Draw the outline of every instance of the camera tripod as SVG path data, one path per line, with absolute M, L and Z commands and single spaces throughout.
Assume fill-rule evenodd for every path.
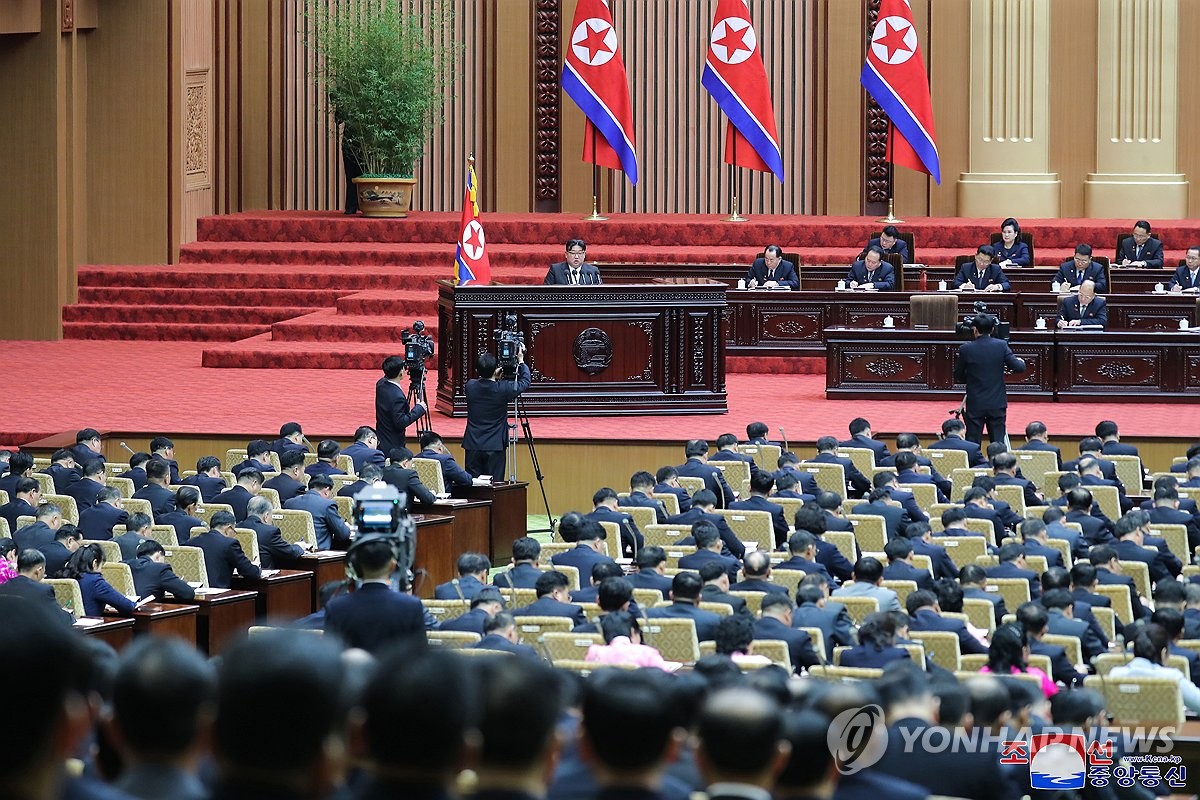
M 549 527 L 544 529 L 534 529 L 529 532 L 554 532 L 556 523 L 550 508 L 544 484 L 544 476 L 541 470 L 527 413 L 522 399 L 519 395 L 513 399 L 512 411 L 513 421 L 507 423 L 508 439 L 506 450 L 506 472 L 510 482 L 516 482 L 516 452 L 518 437 L 518 423 L 523 434 L 527 444 L 535 477 L 538 483 L 548 520 Z
M 424 365 L 414 368 L 410 366 L 410 386 L 407 398 L 408 407 L 410 412 L 415 403 L 419 403 L 427 412 L 416 420 L 416 428 L 418 436 L 422 433 L 432 430 L 432 423 L 430 417 L 431 408 L 427 399 L 425 380 L 426 374 L 426 369 Z

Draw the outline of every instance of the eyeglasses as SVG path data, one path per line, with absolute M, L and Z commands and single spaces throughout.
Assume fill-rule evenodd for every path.
M 587 251 L 581 250 L 569 250 L 565 252 L 569 255 L 583 255 Z

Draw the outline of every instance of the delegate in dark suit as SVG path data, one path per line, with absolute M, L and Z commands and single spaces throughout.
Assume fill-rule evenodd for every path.
M 659 591 L 666 600 L 672 588 L 672 578 L 663 575 L 659 575 L 656 571 L 643 569 L 625 576 L 634 589 L 653 589 Z
M 991 593 L 974 586 L 968 586 L 963 588 L 963 593 L 964 599 L 980 599 L 985 600 L 992 604 L 996 623 L 998 625 L 1002 624 L 1003 617 L 1008 613 L 1003 597 L 997 593 Z
M 134 485 L 135 491 L 144 487 L 148 481 L 145 471 L 142 467 L 134 467 L 122 473 L 117 477 L 126 478 L 132 480 Z
M 18 497 L 7 504 L 0 505 L 0 516 L 7 521 L 9 532 L 17 531 L 17 519 L 21 516 L 36 517 L 36 508 L 22 498 Z M 82 520 L 83 510 L 80 515 Z M 110 509 L 114 507 L 108 505 Z
M 354 592 L 336 597 L 326 605 L 325 632 L 340 636 L 347 646 L 359 648 L 375 654 L 394 642 L 406 640 L 416 643 L 425 642 L 425 629 L 423 607 L 420 601 L 413 596 L 396 592 L 384 583 L 370 581 L 364 583 Z
M 39 549 L 43 546 L 55 540 L 55 532 L 43 521 L 39 520 L 23 528 L 15 531 L 12 537 L 19 553 L 27 549 Z
M 981 271 L 973 260 L 964 263 L 955 276 L 952 283 L 953 288 L 957 289 L 967 284 L 981 291 L 993 284 L 999 284 L 1004 292 L 1011 291 L 1011 284 L 1000 267 L 994 263 L 989 263 L 985 269 Z
M 610 557 L 600 554 L 584 543 L 580 543 L 577 547 L 554 555 L 551 559 L 552 564 L 557 565 L 571 566 L 576 568 L 580 576 L 590 576 L 594 565 L 598 563 L 614 563 Z
M 993 566 L 985 567 L 985 573 L 992 578 L 1017 578 L 1026 580 L 1030 586 L 1030 597 L 1035 600 L 1041 596 L 1041 587 L 1039 576 L 1034 571 L 1018 567 L 1014 562 L 1009 561 Z
M 340 516 L 336 501 L 325 498 L 315 491 L 310 491 L 283 504 L 285 509 L 304 510 L 311 514 L 314 525 L 318 550 L 330 550 L 337 544 L 348 541 L 350 537 L 350 528 Z
M 870 449 L 874 454 L 874 458 L 876 463 L 889 455 L 889 450 L 886 443 L 860 433 L 853 435 L 850 439 L 839 442 L 839 447 L 844 447 Z
M 654 509 L 656 514 L 656 520 L 658 524 L 665 524 L 668 516 L 662 501 L 649 496 L 643 492 L 631 491 L 627 496 L 619 497 L 617 502 L 619 507 L 645 507 Z
M 0 585 L 0 597 L 19 598 L 35 605 L 40 605 L 48 610 L 54 618 L 61 620 L 63 624 L 69 626 L 73 625 L 73 616 L 58 604 L 54 590 L 51 586 L 34 580 L 24 575 L 18 575 Z
M 1061 449 L 1039 439 L 1032 439 L 1019 447 L 1018 450 L 1030 450 L 1044 452 L 1054 452 L 1056 456 L 1058 465 L 1061 469 L 1062 463 Z
M 492 581 L 494 586 L 506 588 L 510 587 L 535 589 L 536 579 L 542 574 L 542 570 L 527 563 L 522 563 L 511 567 L 507 570 L 496 574 Z M 666 579 L 669 588 L 671 579 Z
M 1095 291 L 1102 294 L 1107 291 L 1107 284 L 1103 267 L 1099 262 L 1091 261 L 1082 273 L 1077 268 L 1074 260 L 1069 260 L 1062 263 L 1054 279 L 1061 284 L 1065 284 L 1069 287 L 1078 287 L 1086 280 L 1092 280 L 1095 284 Z
M 417 454 L 418 458 L 432 459 L 438 461 L 443 475 L 445 485 L 448 489 L 454 486 L 470 486 L 472 482 L 472 476 L 455 462 L 452 455 L 435 451 L 430 449 L 426 449 Z
M 455 618 L 443 621 L 438 630 L 447 631 L 471 632 L 479 634 L 482 638 L 484 623 L 491 617 L 483 607 L 476 607 Z
M 387 454 L 393 449 L 406 446 L 405 429 L 425 413 L 425 409 L 419 404 L 411 409 L 404 389 L 384 377 L 377 380 L 375 395 L 376 429 L 380 449 Z
M 883 576 L 885 580 L 902 580 L 913 581 L 920 590 L 935 591 L 932 574 L 928 570 L 917 568 L 912 565 L 902 561 L 894 561 L 883 568 Z
M 182 480 L 182 485 L 187 485 L 194 486 L 199 489 L 203 502 L 214 502 L 214 498 L 227 488 L 223 478 L 201 474 L 197 474 Z
M 824 607 L 818 607 L 815 603 L 801 602 L 793 611 L 792 628 L 812 627 L 821 630 L 826 651 L 826 659 L 831 660 L 834 646 L 849 646 L 854 644 L 854 636 L 852 630 L 852 621 L 844 605 L 835 601 L 827 600 Z
M 980 443 L 985 424 L 991 441 L 1005 441 L 1006 430 L 1007 398 L 1004 380 L 1006 368 L 1018 374 L 1026 370 L 1025 362 L 1013 354 L 1007 342 L 990 336 L 992 325 L 990 320 L 981 328 L 978 324 L 987 318 L 980 314 L 975 320 L 976 338 L 961 345 L 954 367 L 954 381 L 966 384 L 965 412 L 966 438 L 970 441 Z
M 919 742 L 929 729 L 936 731 L 931 740 L 940 740 L 942 736 L 953 737 L 954 732 L 913 717 L 906 717 L 888 726 L 887 751 L 871 771 L 910 781 L 926 788 L 929 794 L 978 800 L 1013 800 L 1023 795 L 1016 781 L 1003 771 L 999 761 L 999 751 L 979 748 L 934 753 L 923 747 L 904 748 L 904 741 Z
M 200 548 L 204 553 L 205 564 L 210 586 L 214 588 L 230 588 L 234 571 L 246 578 L 255 579 L 261 576 L 261 570 L 247 558 L 237 539 L 226 536 L 218 531 L 211 530 L 190 538 L 185 546 Z
M 978 443 L 968 441 L 958 436 L 948 436 L 929 445 L 926 450 L 959 450 L 967 453 L 968 467 L 977 467 L 985 465 L 986 460 Z
M 39 548 L 45 558 L 45 574 L 51 577 L 56 576 L 68 562 L 73 553 L 58 539 Z
M 901 535 L 909 522 L 914 520 L 909 519 L 904 509 L 899 506 L 888 503 L 883 498 L 872 502 L 859 503 L 851 509 L 851 513 L 857 515 L 870 515 L 882 517 L 884 520 L 886 536 L 889 541 Z
M 760 495 L 753 495 L 746 499 L 736 501 L 729 506 L 729 510 L 744 510 L 765 511 L 770 512 L 776 545 L 779 548 L 786 540 L 789 534 L 789 526 L 786 520 L 783 507 L 775 503 L 770 502 L 767 498 Z
M 512 642 L 497 633 L 492 633 L 485 636 L 478 642 L 469 646 L 474 649 L 493 650 L 506 652 L 540 661 L 542 660 L 536 650 L 528 645 Z
M 104 485 L 88 478 L 74 482 L 66 488 L 65 494 L 75 499 L 78 511 L 82 511 L 96 505 L 96 495 L 101 489 L 105 488 Z
M 579 269 L 579 275 L 577 280 L 573 280 L 567 262 L 558 262 L 551 265 L 543 281 L 543 285 L 571 285 L 575 284 L 586 285 L 598 285 L 602 283 L 599 269 L 594 265 L 586 262 L 582 263 Z
M 191 530 L 196 527 L 207 527 L 203 520 L 177 510 L 169 513 L 156 516 L 155 524 L 172 525 L 175 529 L 178 544 L 185 544 L 191 536 Z
M 736 579 L 740 564 L 738 560 L 729 556 L 723 555 L 710 550 L 703 549 L 683 556 L 679 559 L 679 568 L 683 569 L 699 571 L 702 566 L 708 563 L 717 563 L 722 566 L 732 582 Z
M 385 466 L 386 460 L 383 452 L 369 446 L 365 442 L 355 441 L 341 451 L 341 454 L 352 458 L 355 475 L 360 473 L 365 464 L 374 464 L 381 468 Z
M 565 617 L 571 619 L 576 627 L 586 622 L 586 616 L 582 607 L 574 604 L 561 602 L 548 595 L 537 599 L 533 604 L 512 610 L 513 617 L 528 616 L 548 616 Z
M 911 655 L 907 649 L 895 646 L 883 648 L 879 648 L 873 645 L 859 645 L 841 653 L 839 665 L 843 667 L 882 669 L 892 662 L 911 658 Z
M 848 284 L 852 282 L 860 284 L 871 283 L 877 291 L 892 291 L 895 287 L 895 280 L 894 269 L 891 263 L 885 260 L 881 262 L 877 269 L 872 272 L 868 270 L 865 262 L 860 260 L 853 263 L 845 279 Z
M 245 487 L 239 484 L 216 495 L 211 502 L 217 504 L 226 504 L 231 506 L 233 515 L 237 521 L 247 518 L 247 506 L 249 501 L 253 496 Z
M 754 640 L 781 640 L 787 642 L 790 659 L 794 670 L 799 672 L 801 668 L 816 665 L 819 661 L 810 636 L 807 632 L 791 628 L 782 621 L 773 617 L 766 616 L 754 621 Z
M 381 477 L 383 481 L 394 486 L 400 491 L 406 494 L 408 506 L 414 503 L 432 504 L 437 502 L 436 496 L 421 482 L 418 474 L 415 470 L 396 466 L 391 466 L 384 470 Z
M 1059 320 L 1065 322 L 1078 321 L 1080 327 L 1105 328 L 1107 323 L 1107 310 L 1105 298 L 1097 296 L 1093 297 L 1087 305 L 1081 308 L 1080 298 L 1074 294 L 1062 300 L 1059 310 Z
M 53 463 L 41 472 L 51 475 L 53 481 L 56 494 L 65 494 L 68 486 L 82 479 L 82 472 L 77 468 L 66 467 L 57 463 Z
M 785 259 L 780 261 L 773 271 L 768 269 L 764 258 L 760 257 L 755 259 L 751 267 L 746 274 L 745 279 L 748 285 L 753 279 L 760 287 L 769 281 L 774 281 L 779 285 L 795 290 L 799 289 L 799 279 L 795 269 L 791 262 Z
M 128 531 L 112 538 L 117 543 L 121 552 L 121 560 L 128 561 L 136 558 L 136 551 L 138 546 L 146 540 L 133 531 Z
M 274 489 L 278 492 L 281 504 L 286 501 L 304 494 L 307 490 L 306 486 L 289 475 L 282 473 L 267 480 L 263 483 L 264 488 Z
M 145 499 L 151 503 L 152 513 L 156 519 L 161 514 L 165 514 L 175 510 L 175 494 L 164 486 L 152 483 L 148 483 L 147 485 L 133 494 L 133 499 Z
M 280 528 L 255 518 L 250 518 L 238 523 L 238 527 L 254 530 L 258 541 L 259 553 L 262 568 L 267 569 L 279 568 L 282 562 L 298 558 L 305 552 L 299 545 L 288 543 L 282 536 Z
M 434 598 L 438 600 L 473 600 L 484 589 L 484 584 L 473 575 L 468 574 L 436 586 Z
M 861 494 L 870 490 L 871 483 L 855 465 L 849 457 L 835 455 L 831 452 L 822 452 L 807 461 L 818 463 L 840 464 L 843 468 L 846 480 L 855 491 Z
M 716 526 L 725 549 L 736 559 L 741 559 L 745 553 L 745 547 L 732 530 L 722 515 L 706 513 L 698 508 L 693 508 L 688 511 L 668 518 L 668 523 L 674 525 L 691 525 L 701 520 L 707 520 Z M 688 544 L 694 543 L 692 539 Z M 685 537 L 686 540 L 691 537 Z
M 670 605 L 648 609 L 646 615 L 648 619 L 662 618 L 673 619 L 685 618 L 692 619 L 694 623 L 698 641 L 712 641 L 721 618 L 717 614 L 701 609 L 697 606 L 687 602 L 674 602 Z M 652 645 L 652 637 L 648 637 L 651 641 L 647 642 Z
M 81 512 L 79 516 L 79 528 L 85 539 L 94 540 L 109 540 L 113 538 L 114 527 L 119 526 L 123 529 L 128 520 L 128 512 L 107 503 L 101 503 Z
M 1200 269 L 1192 271 L 1186 263 L 1177 268 L 1169 284 L 1168 289 L 1173 291 L 1177 286 L 1182 290 L 1196 290 L 1200 289 Z
M 1136 262 L 1144 262 L 1144 268 L 1159 269 L 1164 266 L 1163 246 L 1160 240 L 1154 237 L 1150 237 L 1139 246 L 1132 235 L 1123 238 L 1117 250 L 1114 264 L 1121 265 L 1123 261 Z
M 195 596 L 194 589 L 174 573 L 170 564 L 158 562 L 148 557 L 140 557 L 124 562 L 129 566 L 137 594 L 141 598 L 153 596 L 162 602 L 168 593 L 179 600 L 192 600 Z
M 722 472 L 719 468 L 709 465 L 697 458 L 689 458 L 686 462 L 676 467 L 677 474 L 681 477 L 690 477 L 703 479 L 706 490 L 713 492 L 718 502 L 718 507 L 727 508 L 735 499 L 733 491 L 726 481 Z
M 638 529 L 636 524 L 628 513 L 616 511 L 605 506 L 598 506 L 583 516 L 588 519 L 600 522 L 612 522 L 618 526 L 623 549 L 628 555 L 644 547 L 644 537 Z
M 964 622 L 958 619 L 946 618 L 927 608 L 917 610 L 910 623 L 910 631 L 916 632 L 937 631 L 946 631 L 955 633 L 959 641 L 960 652 L 964 654 L 988 654 L 988 648 L 968 631 Z

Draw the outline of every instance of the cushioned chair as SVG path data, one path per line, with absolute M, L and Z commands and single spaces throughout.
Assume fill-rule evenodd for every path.
M 166 559 L 176 574 L 183 580 L 191 584 L 198 584 L 206 589 L 209 585 L 203 550 L 197 547 L 182 546 L 165 548 Z
M 273 509 L 281 509 L 282 505 L 279 493 L 276 489 L 266 487 L 262 487 L 259 492 L 259 495 L 269 500 Z
M 806 574 L 804 571 L 793 569 L 773 569 L 770 577 L 769 582 L 787 588 L 789 596 L 794 598 L 800 582 Z
M 940 536 L 935 539 L 936 544 L 945 547 L 947 554 L 959 569 L 969 564 L 973 564 L 978 556 L 986 554 L 987 540 L 981 536 Z
M 137 513 L 145 514 L 150 517 L 153 523 L 153 518 L 152 506 L 149 500 L 128 498 L 123 498 L 118 499 L 118 505 L 130 515 Z M 195 516 L 202 518 L 198 512 Z
M 932 484 L 916 483 L 918 484 L 899 484 L 900 488 L 912 493 L 919 508 L 926 511 L 937 503 L 937 487 Z
M 317 544 L 315 529 L 311 513 L 305 510 L 297 509 L 276 509 L 271 512 L 271 522 L 280 529 L 282 537 L 288 542 L 294 544 L 304 541 L 309 543 L 315 548 Z
M 148 538 L 153 539 L 166 547 L 167 546 L 179 546 L 176 529 L 171 525 L 152 525 Z
M 1132 233 L 1126 232 L 1117 234 L 1115 244 L 1113 263 L 1119 263 L 1121 256 L 1121 248 L 1124 241 L 1132 238 Z M 1161 242 L 1158 234 L 1151 233 L 1149 238 Z M 1180 265 L 1186 262 L 1181 261 Z M 1097 261 L 1096 257 L 1092 257 Z
M 917 585 L 915 581 L 909 580 L 890 580 L 886 579 L 882 581 L 882 586 L 896 592 L 901 608 L 905 608 L 906 600 L 909 595 L 917 590 Z
M 689 495 L 693 495 L 697 492 L 705 489 L 705 482 L 703 478 L 683 476 L 679 476 L 678 480 L 681 486 L 686 489 Z
M 874 457 L 874 451 L 868 448 L 844 447 L 839 447 L 838 450 L 839 455 L 850 459 L 854 465 L 863 475 L 869 479 L 873 477 L 876 469 Z
M 790 530 L 794 530 L 794 520 L 796 511 L 803 506 L 804 501 L 797 498 L 793 498 L 779 497 L 775 495 L 770 495 L 767 500 L 780 506 L 784 509 L 784 518 L 787 523 Z
M 922 454 L 928 457 L 941 475 L 950 475 L 954 469 L 969 469 L 969 461 L 965 451 L 954 449 L 941 449 L 931 448 L 922 450 Z
M 886 529 L 883 517 L 861 514 L 847 514 L 846 518 L 854 525 L 854 534 L 859 550 L 866 552 L 882 552 L 887 542 Z
M 261 564 L 261 559 L 258 542 L 257 533 L 253 529 L 241 528 L 235 528 L 235 536 L 247 558 L 256 564 Z
M 481 635 L 468 631 L 427 631 L 427 641 L 430 646 L 445 649 L 460 649 L 468 647 L 481 640 Z
M 758 549 L 767 552 L 773 551 L 775 544 L 772 517 L 770 511 L 747 510 L 719 510 L 718 513 L 724 517 L 727 524 L 740 541 L 757 544 Z
M 861 625 L 866 616 L 879 610 L 878 600 L 874 597 L 862 596 L 848 596 L 840 595 L 830 599 L 844 605 L 849 615 L 856 626 Z
M 675 494 L 667 492 L 668 493 L 651 493 L 651 497 L 655 499 L 660 500 L 663 504 L 668 516 L 673 516 L 680 513 L 679 499 Z
M 434 459 L 414 458 L 412 462 L 413 468 L 417 473 L 421 483 L 436 494 L 444 494 L 446 490 L 445 481 L 440 462 Z
M 84 608 L 81 590 L 77 581 L 73 579 L 64 579 L 46 578 L 41 582 L 53 588 L 57 602 L 63 608 L 69 612 L 77 619 L 83 616 Z
M 571 618 L 550 616 L 518 616 L 516 620 L 516 627 L 522 643 L 535 647 L 540 649 L 540 640 L 542 635 L 547 632 L 569 632 L 573 626 Z
M 1118 560 L 1122 573 L 1132 578 L 1138 594 L 1142 597 L 1149 598 L 1151 595 L 1151 585 L 1148 566 L 1146 563 L 1139 561 L 1124 561 Z M 1153 548 L 1145 548 L 1148 550 L 1153 550 Z
M 422 602 L 426 610 L 439 622 L 456 618 L 466 613 L 470 608 L 469 602 L 458 600 L 434 600 L 424 599 Z M 504 591 L 507 596 L 507 590 Z
M 966 615 L 970 624 L 974 627 L 992 633 L 995 629 L 995 616 L 993 603 L 983 598 L 967 598 L 962 599 L 963 611 Z
M 954 469 L 947 477 L 951 480 L 952 486 L 950 500 L 955 501 L 960 501 L 968 488 L 970 488 L 975 478 L 980 475 L 991 475 L 992 469 L 985 467 L 978 468 Z
M 102 563 L 101 568 L 101 573 L 105 580 L 120 593 L 128 597 L 137 597 L 138 595 L 129 565 L 119 561 Z
M 711 612 L 721 616 L 730 616 L 734 613 L 732 606 L 726 603 L 712 602 L 706 602 L 702 601 L 697 606 L 702 610 Z
M 727 461 L 713 460 L 708 462 L 708 466 L 721 470 L 728 484 L 732 487 L 740 487 L 744 481 L 748 481 L 750 477 L 750 464 L 740 461 Z
M 1074 636 L 1049 634 L 1049 633 L 1042 635 L 1041 640 L 1046 644 L 1055 645 L 1063 647 L 1069 660 L 1073 664 L 1083 664 L 1082 645 L 1080 640 Z
M 951 631 L 914 631 L 910 629 L 909 638 L 922 644 L 929 658 L 937 665 L 951 671 L 957 671 L 960 667 L 960 646 L 958 635 Z
M 757 591 L 730 591 L 729 594 L 733 597 L 741 598 L 746 602 L 746 606 L 750 614 L 756 617 L 760 615 L 762 601 L 766 593 Z
M 884 670 L 873 668 L 856 668 L 827 665 L 816 665 L 808 669 L 808 675 L 816 679 L 836 682 L 849 681 L 873 680 L 882 677 Z
M 638 530 L 644 534 L 645 528 L 650 525 L 657 524 L 657 515 L 655 509 L 647 507 L 633 506 L 620 506 L 620 511 L 629 514 Z
M 1151 534 L 1165 538 L 1169 550 L 1185 564 L 1190 560 L 1189 556 L 1186 525 L 1178 524 L 1159 524 L 1151 523 Z
M 543 635 L 544 651 L 548 654 L 552 662 L 557 665 L 562 661 L 583 661 L 589 649 L 593 644 L 598 645 L 604 645 L 603 635 L 595 633 L 548 632 Z
M 547 558 L 547 563 L 540 563 L 538 568 L 544 571 L 553 571 L 558 572 L 566 576 L 568 580 L 568 586 L 571 591 L 579 590 L 583 584 L 577 568 L 569 565 L 558 565 L 550 563 Z M 507 588 L 501 591 L 508 592 Z M 590 574 L 588 580 L 590 584 Z
M 657 589 L 633 588 L 633 600 L 643 611 L 647 609 L 652 608 L 664 600 L 662 595 Z
M 1093 615 L 1096 619 L 1107 640 L 1111 642 L 1116 640 L 1116 617 L 1115 613 L 1111 607 L 1093 606 L 1092 611 Z M 1126 592 L 1126 600 L 1128 603 L 1128 593 Z
M 118 563 L 122 561 L 121 552 L 119 544 L 112 540 L 84 540 L 83 544 L 93 544 L 98 546 L 101 550 L 103 558 L 103 563 Z
M 1017 236 L 1017 240 L 1026 244 L 1029 251 L 1030 263 L 1031 266 L 1035 264 L 1034 255 L 1033 235 L 1029 232 L 1021 231 Z M 1002 235 L 998 232 L 993 232 L 990 236 L 990 244 L 994 245 L 1002 241 Z
M 820 537 L 826 542 L 832 544 L 837 547 L 842 556 L 852 564 L 857 560 L 856 541 L 854 531 L 827 531 Z
M 1030 587 L 1029 582 L 1022 578 L 995 578 L 988 576 L 986 587 L 987 592 L 999 594 L 1004 600 L 1006 607 L 1014 610 L 1024 603 L 1030 602 Z
M 55 488 L 52 475 L 47 474 L 39 471 L 35 471 L 29 476 L 38 481 L 41 494 L 44 499 L 55 493 Z
M 1126 488 L 1128 494 L 1141 494 L 1144 486 L 1144 471 L 1140 457 L 1135 455 L 1105 455 L 1104 459 L 1114 463 L 1116 476 Z
M 510 609 L 520 608 L 531 604 L 537 600 L 536 590 L 532 588 L 501 588 L 501 593 L 507 602 Z
M 790 674 L 793 670 L 788 643 L 782 640 L 755 639 L 751 644 L 750 655 L 760 655 L 770 659 L 772 663 L 782 667 Z
M 1125 586 L 1119 585 L 1108 585 L 1097 583 L 1091 588 L 1092 592 L 1110 597 L 1111 603 L 1110 609 L 1123 623 L 1127 624 L 1133 620 L 1132 601 L 1129 592 Z
M 78 526 L 79 518 L 78 505 L 74 497 L 69 495 L 47 494 L 42 495 L 42 504 L 51 503 L 58 506 L 62 513 L 62 520 Z
M 1017 515 L 1025 517 L 1025 510 L 1024 491 L 1023 487 L 1015 484 L 1007 484 L 1005 485 L 997 485 L 995 488 L 997 498 L 1007 503 Z
M 643 642 L 659 650 L 665 660 L 686 663 L 694 663 L 700 656 L 699 645 L 693 620 L 685 618 L 652 618 L 645 621 L 642 627 Z
M 1110 675 L 1103 677 L 1096 675 L 1085 678 L 1084 687 L 1100 692 L 1105 699 L 1105 706 L 1115 726 L 1170 727 L 1177 729 L 1183 725 L 1185 719 L 1182 698 L 1177 681 L 1170 678 L 1132 677 L 1114 678 Z
M 940 294 L 918 294 L 910 296 L 909 303 L 910 326 L 914 328 L 924 327 L 933 330 L 953 330 L 958 320 L 958 297 L 953 294 Z
M 202 520 L 207 524 L 210 523 L 212 515 L 219 511 L 224 511 L 233 515 L 233 509 L 231 505 L 222 503 L 203 503 L 197 505 L 194 511 L 194 516 Z
M 110 487 L 117 488 L 123 498 L 131 498 L 135 490 L 133 480 L 128 478 L 112 477 L 106 477 L 105 481 L 105 485 Z
M 752 456 L 759 468 L 774 472 L 778 467 L 778 459 L 783 449 L 777 445 L 738 444 L 736 449 L 743 454 Z
M 673 545 L 664 548 L 667 558 L 666 567 L 673 569 L 679 569 L 679 559 L 686 555 L 696 552 L 696 546 Z

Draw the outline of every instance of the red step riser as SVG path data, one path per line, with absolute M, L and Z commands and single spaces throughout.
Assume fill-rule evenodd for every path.
M 63 324 L 63 335 L 65 339 L 165 341 L 193 341 L 234 342 L 267 332 L 269 328 L 264 325 L 172 325 L 157 323 L 72 323 Z
M 437 296 L 430 292 L 426 297 L 417 295 L 400 298 L 358 298 L 351 296 L 340 298 L 335 305 L 339 314 L 346 314 L 370 316 L 415 316 L 425 320 L 429 324 L 429 319 L 436 319 L 437 311 Z
M 372 325 L 368 326 L 339 322 L 335 316 L 321 321 L 307 322 L 294 320 L 271 325 L 272 340 L 286 342 L 353 342 L 389 344 L 395 346 L 400 346 L 402 341 L 401 336 L 404 329 L 411 328 L 413 319 L 399 319 L 394 326 Z M 437 327 L 429 321 L 426 321 L 426 334 L 437 339 Z
M 317 290 L 293 289 L 186 289 L 148 288 L 121 286 L 92 286 L 80 285 L 78 292 L 78 304 L 126 305 L 177 305 L 267 307 L 330 307 L 349 290 L 339 289 Z
M 252 317 L 255 323 L 268 324 L 308 314 L 318 309 L 303 307 L 282 308 L 268 307 L 246 309 L 225 307 L 181 306 L 102 305 L 76 304 L 62 308 L 63 322 L 128 324 L 133 323 L 159 323 L 205 325 L 222 324 L 244 324 L 247 317 Z
M 275 369 L 349 369 L 378 370 L 383 360 L 389 356 L 400 354 L 396 349 L 382 348 L 376 352 L 366 353 L 354 352 L 322 351 L 278 353 L 245 351 L 205 351 L 202 358 L 202 366 L 212 368 Z

